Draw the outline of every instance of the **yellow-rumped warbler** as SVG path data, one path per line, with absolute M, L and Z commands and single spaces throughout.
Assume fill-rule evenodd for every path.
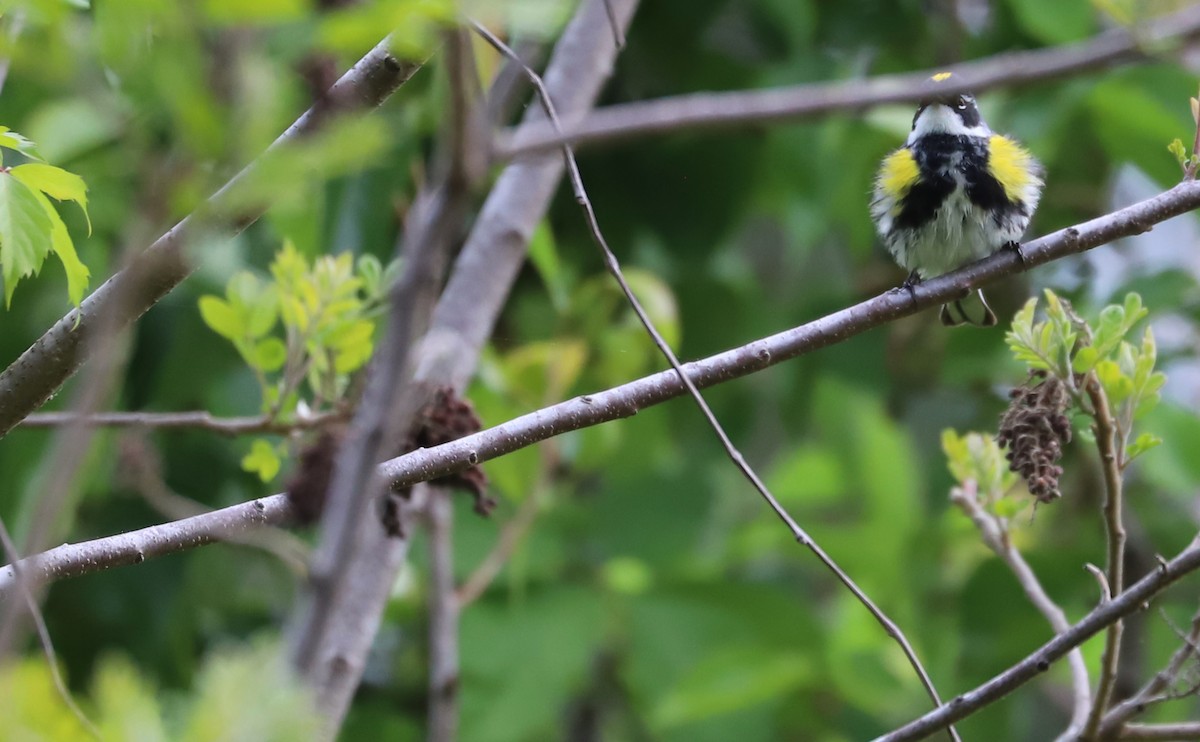
M 982 119 L 973 96 L 966 94 L 939 94 L 937 87 L 951 78 L 950 73 L 940 73 L 930 78 L 931 92 L 918 106 L 906 144 L 884 158 L 876 179 L 870 210 L 878 231 L 894 260 L 910 272 L 904 286 L 950 271 L 1009 246 L 1016 250 L 1037 206 L 1043 184 L 1043 168 L 1033 156 L 1013 139 L 993 133 Z M 983 314 L 979 319 L 968 315 L 961 300 L 943 306 L 939 315 L 943 324 L 996 325 L 996 317 L 979 290 Z

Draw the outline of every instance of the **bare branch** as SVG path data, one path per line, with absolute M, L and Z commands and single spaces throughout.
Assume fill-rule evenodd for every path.
M 581 208 L 592 239 L 601 252 L 607 268 L 655 346 L 666 359 L 716 435 L 730 460 L 790 531 L 794 539 L 811 550 L 815 555 L 874 617 L 888 635 L 897 642 L 936 707 L 941 705 L 941 700 L 931 679 L 904 633 L 786 511 L 734 444 L 696 386 L 688 376 L 674 352 L 653 323 L 625 278 L 616 257 L 603 234 L 570 145 L 565 143 L 561 149 L 569 179 L 577 202 Z M 527 66 L 523 67 L 534 86 L 550 121 L 557 132 L 562 133 L 562 125 L 550 96 L 540 77 Z M 503 55 L 515 61 L 520 60 L 511 49 L 476 21 L 470 21 L 474 30 Z M 949 732 L 951 739 L 958 740 L 957 732 L 951 726 Z
M 1084 382 L 1084 391 L 1091 401 L 1093 424 L 1097 448 L 1100 454 L 1105 490 L 1103 509 L 1107 539 L 1107 588 L 1111 597 L 1116 598 L 1124 588 L 1124 560 L 1126 533 L 1123 520 L 1122 480 L 1121 471 L 1124 464 L 1122 454 L 1122 435 L 1112 414 L 1107 396 L 1095 372 L 1090 372 Z M 1117 621 L 1108 628 L 1095 699 L 1082 735 L 1089 739 L 1094 737 L 1111 700 L 1119 666 L 1121 642 L 1124 628 L 1123 622 Z
M 458 637 L 460 605 L 456 595 L 453 562 L 453 492 L 444 488 L 431 487 L 431 495 L 427 503 L 426 516 L 430 556 L 429 583 L 429 702 L 427 739 L 431 742 L 453 742 L 457 738 L 458 720 L 459 655 Z
M 391 306 L 383 338 L 372 359 L 365 393 L 336 457 L 306 591 L 289 627 L 291 662 L 315 690 L 317 705 L 332 732 L 337 730 L 355 685 L 345 686 L 337 663 L 323 652 L 329 637 L 341 631 L 337 618 L 352 587 L 357 557 L 367 541 L 364 534 L 367 530 L 383 531 L 377 507 L 386 490 L 386 483 L 377 476 L 376 462 L 397 450 L 426 399 L 426 390 L 412 386 L 411 350 L 426 331 L 468 206 L 469 185 L 456 166 L 466 161 L 466 154 L 449 153 L 448 166 L 431 185 L 422 187 L 407 218 L 401 242 L 404 251 L 403 272 L 390 293 Z M 452 150 L 464 143 L 455 131 L 449 138 Z
M 460 610 L 479 599 L 499 574 L 530 530 L 537 517 L 549 485 L 547 481 L 549 467 L 544 457 L 538 472 L 537 480 L 521 502 L 515 515 L 503 525 L 493 547 L 457 590 L 457 600 Z M 543 451 L 551 446 L 542 446 Z
M 703 388 L 751 374 L 781 362 L 839 342 L 903 316 L 965 296 L 972 289 L 1026 269 L 1150 229 L 1154 224 L 1200 207 L 1200 181 L 1186 181 L 1157 196 L 1074 227 L 1069 227 L 1023 245 L 1024 264 L 1014 251 L 1002 251 L 946 275 L 922 282 L 911 292 L 893 290 L 808 323 L 683 366 L 695 386 Z M 381 470 L 395 488 L 448 475 L 566 432 L 637 414 L 639 410 L 683 395 L 686 391 L 673 370 L 657 373 L 601 392 L 585 395 L 538 410 L 475 434 L 435 447 L 412 452 L 381 464 Z
M 403 62 L 390 55 L 386 39 L 365 56 L 330 89 L 329 94 L 293 123 L 271 146 L 265 154 L 234 177 L 203 206 L 160 237 L 130 265 L 104 283 L 77 308 L 64 316 L 0 375 L 0 436 L 8 432 L 21 420 L 44 403 L 82 364 L 103 321 L 123 326 L 137 319 L 190 274 L 192 267 L 184 254 L 186 245 L 201 229 L 222 227 L 236 233 L 256 220 L 269 205 L 263 202 L 252 207 L 232 202 L 230 196 L 258 171 L 262 163 L 282 146 L 321 128 L 334 115 L 377 106 L 418 70 L 419 64 Z M 214 223 L 213 214 L 224 215 L 222 223 Z
M 954 698 L 946 705 L 919 718 L 899 729 L 877 739 L 888 742 L 920 739 L 991 704 L 1048 669 L 1053 662 L 1115 622 L 1145 607 L 1151 598 L 1184 576 L 1200 568 L 1200 536 L 1173 559 L 1155 570 L 1109 602 L 1099 605 L 1078 622 L 1008 669 L 976 688 Z
M 881 104 L 917 101 L 929 76 L 945 68 L 897 75 L 883 75 L 861 80 L 827 82 L 764 90 L 700 93 L 611 106 L 597 110 L 576 126 L 567 126 L 565 135 L 558 135 L 548 123 L 526 124 L 499 137 L 495 153 L 502 158 L 551 149 L 569 143 L 580 145 L 687 129 L 754 124 L 803 119 L 843 111 L 858 111 Z M 1003 54 L 950 67 L 955 75 L 940 87 L 948 93 L 970 91 L 979 92 L 1000 87 L 1017 87 L 1148 58 L 1151 54 L 1176 51 L 1200 34 L 1200 7 L 1192 6 L 1133 28 L 1110 30 L 1086 42 L 1044 49 Z
M 280 494 L 243 503 L 186 519 L 75 544 L 65 544 L 0 568 L 0 601 L 10 598 L 18 570 L 28 571 L 32 580 L 43 585 L 57 580 L 105 570 L 114 567 L 141 563 L 149 558 L 178 552 L 232 538 L 267 525 L 280 526 L 290 525 L 293 521 L 292 507 L 286 495 Z
M 1064 612 L 1045 591 L 1035 573 L 1012 543 L 1005 522 L 980 505 L 974 481 L 966 486 L 952 490 L 950 500 L 962 509 L 979 530 L 983 542 L 1004 561 L 1014 575 L 1026 596 L 1034 606 L 1046 619 L 1057 636 L 1069 630 L 1070 625 Z M 1074 648 L 1068 654 L 1074 699 L 1071 723 L 1064 736 L 1076 734 L 1084 728 L 1091 705 L 1091 692 L 1086 663 L 1080 649 Z
M 286 435 L 293 432 L 318 429 L 348 419 L 348 413 L 341 411 L 329 411 L 283 419 L 266 415 L 237 417 L 217 417 L 206 411 L 187 411 L 183 412 L 100 412 L 85 417 L 82 421 L 88 427 L 125 427 L 169 430 L 186 429 L 200 429 L 227 436 L 258 434 L 271 434 Z M 47 412 L 32 414 L 19 422 L 16 429 L 52 428 L 80 422 L 80 415 L 72 412 Z
M 1168 740 L 1176 742 L 1180 740 L 1193 740 L 1200 739 L 1200 722 L 1182 722 L 1180 723 L 1148 724 L 1142 725 L 1128 725 L 1121 732 L 1117 739 L 1125 740 Z
M 1112 735 L 1130 720 L 1150 706 L 1161 701 L 1172 700 L 1177 694 L 1166 692 L 1177 680 L 1188 661 L 1197 659 L 1200 655 L 1197 645 L 1200 641 L 1200 610 L 1192 618 L 1190 630 L 1183 640 L 1183 645 L 1175 652 L 1165 668 L 1158 673 L 1132 697 L 1115 706 L 1105 715 L 1100 730 L 1101 737 L 1106 738 Z

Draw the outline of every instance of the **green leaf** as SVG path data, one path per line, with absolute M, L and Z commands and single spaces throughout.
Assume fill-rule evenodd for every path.
M 1168 146 L 1168 151 L 1173 154 L 1181 166 L 1187 167 L 1186 166 L 1190 158 L 1179 138 L 1175 138 Z
M 1150 433 L 1141 433 L 1133 443 L 1129 445 L 1126 451 L 1126 462 L 1131 461 L 1151 449 L 1163 443 L 1163 439 Z
M 11 149 L 21 152 L 24 156 L 41 161 L 45 159 L 40 154 L 35 144 L 30 140 L 22 135 L 10 130 L 6 127 L 0 126 L 0 147 Z
M 203 320 L 209 327 L 220 335 L 231 340 L 241 339 L 245 333 L 245 328 L 242 318 L 229 302 L 216 296 L 207 295 L 200 298 L 199 303 L 199 309 Z
M 39 163 L 30 163 L 11 168 L 10 173 L 31 188 L 38 190 L 60 201 L 73 201 L 80 206 L 87 221 L 89 234 L 91 233 L 91 224 L 87 209 L 87 188 L 83 179 L 75 174 L 51 165 Z
M 349 373 L 363 366 L 371 357 L 373 346 L 374 323 L 364 320 L 355 323 L 338 336 L 333 346 L 336 352 L 334 372 L 341 374 Z
M 357 263 L 357 272 L 361 279 L 364 294 L 371 299 L 378 296 L 382 289 L 383 266 L 376 256 L 368 254 L 359 256 Z
M 287 350 L 283 341 L 277 338 L 266 338 L 255 344 L 254 348 L 252 365 L 265 372 L 273 372 L 282 367 L 287 358 Z
M 251 451 L 242 459 L 241 464 L 243 470 L 257 474 L 263 482 L 269 482 L 277 475 L 281 467 L 281 461 L 277 450 L 267 439 L 259 438 L 252 442 Z
M 1134 389 L 1132 380 L 1122 371 L 1120 366 L 1116 361 L 1105 360 L 1098 363 L 1095 368 L 1095 372 L 1105 391 L 1111 405 L 1115 407 L 1128 398 Z
M 11 298 L 19 280 L 37 272 L 51 248 L 51 233 L 53 225 L 34 192 L 28 186 L 14 178 L 0 173 L 0 265 L 4 277 L 6 306 L 11 305 Z
M 33 191 L 51 222 L 51 248 L 63 265 L 68 283 L 68 297 L 75 306 L 79 306 L 89 281 L 91 271 L 79 259 L 68 230 L 53 205 L 45 195 L 38 191 Z
M 1085 374 L 1093 368 L 1100 357 L 1100 353 L 1095 346 L 1083 346 L 1076 354 L 1072 362 L 1072 367 L 1075 373 L 1081 374 Z

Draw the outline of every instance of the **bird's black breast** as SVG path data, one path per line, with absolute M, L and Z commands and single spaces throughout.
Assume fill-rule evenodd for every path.
M 909 228 L 920 227 L 935 217 L 942 204 L 959 186 L 965 187 L 967 196 L 971 203 L 990 213 L 998 224 L 1006 217 L 1016 213 L 1026 215 L 1025 205 L 1009 200 L 1000 182 L 988 172 L 988 151 L 986 138 L 949 134 L 930 134 L 920 138 L 910 146 L 920 172 L 920 179 L 903 199 L 901 210 L 895 221 L 896 227 Z

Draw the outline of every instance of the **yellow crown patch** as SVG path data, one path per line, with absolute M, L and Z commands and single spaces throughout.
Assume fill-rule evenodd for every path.
M 940 72 L 933 75 L 930 79 L 935 82 L 942 82 L 952 77 L 952 73 L 948 71 L 944 72 Z

